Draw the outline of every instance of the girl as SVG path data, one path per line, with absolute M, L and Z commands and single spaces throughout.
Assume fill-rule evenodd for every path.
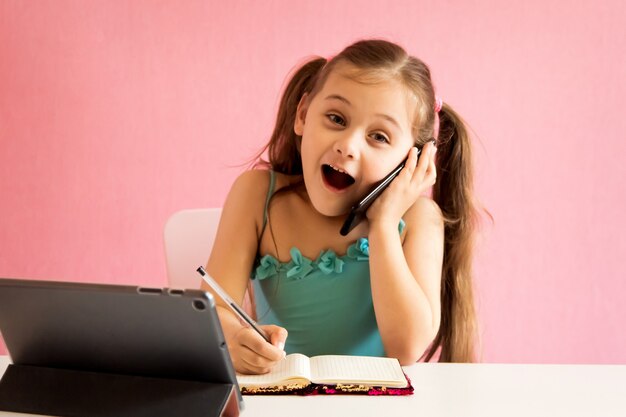
M 287 353 L 299 352 L 309 356 L 321 354 L 348 354 L 397 357 L 401 364 L 411 364 L 423 357 L 428 361 L 439 351 L 440 361 L 473 361 L 474 317 L 471 277 L 471 252 L 476 212 L 472 202 L 472 177 L 470 143 L 462 120 L 450 107 L 436 98 L 428 67 L 395 44 L 378 39 L 354 43 L 332 59 L 315 58 L 296 71 L 282 96 L 274 132 L 267 146 L 269 161 L 264 163 L 268 169 L 253 169 L 242 174 L 235 182 L 225 202 L 215 244 L 207 266 L 207 270 L 237 302 L 242 302 L 248 286 L 254 291 L 258 321 L 270 337 L 271 344 L 240 322 L 229 310 L 218 303 L 218 311 L 234 366 L 239 373 L 266 373 Z M 344 237 L 338 233 L 352 205 L 406 158 L 406 166 L 368 210 L 366 219 Z

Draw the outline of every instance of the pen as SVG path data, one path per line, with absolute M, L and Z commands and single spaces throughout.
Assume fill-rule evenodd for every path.
M 213 278 L 208 274 L 202 266 L 197 268 L 197 272 L 201 275 L 203 279 L 215 292 L 231 309 L 238 317 L 249 325 L 269 343 L 271 342 L 265 331 L 259 327 L 257 323 L 241 309 Z

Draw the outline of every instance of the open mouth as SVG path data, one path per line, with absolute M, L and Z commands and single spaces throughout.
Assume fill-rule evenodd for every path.
M 330 186 L 338 190 L 342 190 L 346 188 L 355 183 L 355 179 L 348 174 L 328 164 L 324 164 L 322 167 L 322 171 L 324 178 L 325 182 Z

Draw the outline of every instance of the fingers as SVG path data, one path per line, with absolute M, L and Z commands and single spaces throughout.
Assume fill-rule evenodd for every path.
M 238 346 L 236 352 L 233 356 L 237 356 L 237 364 L 236 368 L 238 372 L 243 373 L 260 374 L 269 372 L 277 363 L 285 357 L 284 346 L 287 336 L 287 331 L 279 326 L 267 325 L 262 327 L 270 337 L 271 344 L 264 340 L 257 332 L 250 328 L 242 328 L 238 333 L 237 338 Z
M 429 158 L 427 159 L 428 165 L 426 171 L 426 175 L 425 182 L 430 186 L 434 185 L 436 178 L 437 174 L 435 162 L 436 160 L 436 155 L 437 149 L 434 141 L 429 144 Z
M 258 355 L 257 353 L 246 347 L 243 347 L 239 353 L 239 366 L 237 371 L 241 373 L 252 374 L 262 374 L 270 372 L 273 367 L 279 362 L 277 361 L 270 361 L 263 357 Z
M 284 353 L 285 342 L 287 338 L 288 334 L 287 330 L 281 327 L 273 325 L 264 326 L 270 335 L 271 344 L 275 346 Z
M 403 171 L 406 171 L 405 176 L 410 180 L 413 176 L 415 172 L 419 162 L 418 157 L 418 147 L 412 147 L 409 152 Z
M 269 336 L 272 343 L 267 343 L 260 335 L 250 328 L 247 328 L 242 331 L 242 335 L 240 339 L 240 343 L 270 361 L 279 361 L 284 355 L 284 344 L 287 334 L 286 330 L 277 326 L 268 325 L 266 326 L 261 326 Z M 281 347 L 277 346 L 282 343 Z
M 418 186 L 424 184 L 428 186 L 434 185 L 436 178 L 436 169 L 435 162 L 436 148 L 433 141 L 429 142 L 423 147 L 418 160 L 418 150 L 415 146 L 410 149 L 404 171 L 406 171 L 404 174 L 406 180 L 412 184 L 412 186 Z

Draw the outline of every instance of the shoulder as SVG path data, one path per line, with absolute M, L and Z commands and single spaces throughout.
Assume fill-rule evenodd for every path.
M 241 226 L 248 226 L 253 227 L 257 230 L 257 235 L 261 233 L 263 227 L 265 210 L 265 205 L 268 195 L 297 181 L 297 177 L 270 171 L 266 169 L 254 169 L 244 172 L 237 177 L 230 190 L 226 199 L 222 213 L 222 217 L 226 219 L 225 222 L 230 221 L 241 229 Z M 272 174 L 274 177 L 274 184 L 271 180 Z M 272 185 L 274 190 L 269 190 Z
M 229 192 L 224 205 L 223 213 L 229 217 L 236 218 L 241 222 L 247 219 L 257 226 L 262 223 L 265 202 L 270 182 L 270 172 L 267 170 L 256 169 L 246 171 L 239 175 L 235 180 Z
M 411 230 L 423 230 L 428 229 L 432 231 L 435 230 L 439 230 L 443 232 L 444 226 L 444 218 L 442 210 L 434 200 L 426 196 L 420 196 L 407 212 L 404 217 L 407 227 L 407 233 Z
M 290 185 L 298 181 L 299 176 L 290 176 L 273 171 L 274 181 L 273 185 L 271 180 L 272 172 L 265 169 L 252 169 L 244 172 L 237 177 L 232 186 L 227 198 L 224 209 L 242 216 L 249 218 L 254 218 L 257 224 L 262 224 L 266 201 L 268 195 L 282 188 Z M 272 185 L 274 190 L 269 190 Z
M 258 169 L 252 169 L 244 172 L 237 177 L 231 189 L 231 193 L 241 193 L 246 194 L 250 197 L 257 195 L 263 195 L 267 194 L 268 189 L 270 182 L 270 173 L 268 170 Z
M 243 172 L 235 181 L 230 192 L 242 193 L 248 195 L 248 197 L 259 196 L 266 197 L 270 191 L 271 180 L 272 172 L 265 169 L 254 169 Z M 301 176 L 292 176 L 273 171 L 274 181 L 274 191 L 290 185 L 296 183 Z

